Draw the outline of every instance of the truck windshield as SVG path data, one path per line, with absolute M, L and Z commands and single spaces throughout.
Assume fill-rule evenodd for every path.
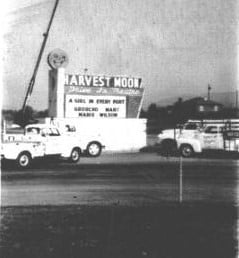
M 39 128 L 34 127 L 30 127 L 26 129 L 26 132 L 29 134 L 39 134 L 40 131 Z
M 59 131 L 55 128 L 50 128 L 50 134 L 48 135 L 53 136 L 59 136 L 60 135 Z
M 207 133 L 215 134 L 218 133 L 222 133 L 224 131 L 224 127 L 222 126 L 210 126 L 206 127 L 204 132 Z
M 58 128 L 43 128 L 42 131 L 42 135 L 47 136 L 60 136 L 60 134 L 58 130 L 56 129 Z
M 186 124 L 184 128 L 186 130 L 196 130 L 198 127 L 198 125 L 194 123 L 188 123 L 190 124 Z

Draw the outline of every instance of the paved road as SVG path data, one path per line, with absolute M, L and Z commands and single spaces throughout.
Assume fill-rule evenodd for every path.
M 102 205 L 117 204 L 134 206 L 148 204 L 154 204 L 166 201 L 174 202 L 179 200 L 179 157 L 166 158 L 152 153 L 137 153 L 135 154 L 105 154 L 98 158 L 82 158 L 80 162 L 76 164 L 71 164 L 64 162 L 54 162 L 38 161 L 31 169 L 24 171 L 20 171 L 14 168 L 7 167 L 2 169 L 2 206 L 51 205 L 67 205 L 71 204 L 92 205 Z M 182 163 L 183 181 L 183 202 L 214 202 L 229 203 L 233 205 L 238 205 L 238 161 L 234 159 L 216 158 L 212 159 L 206 158 L 196 158 L 192 159 L 183 159 Z
M 3 168 L 2 175 L 2 205 L 0 223 L 0 256 L 7 258 L 23 257 L 28 258 L 36 257 L 43 258 L 87 257 L 92 258 L 130 258 L 149 257 L 176 258 L 180 257 L 189 258 L 199 258 L 203 257 L 218 258 L 233 258 L 238 257 L 237 227 L 238 221 L 238 164 L 237 160 L 222 157 L 214 159 L 200 158 L 183 160 L 183 202 L 179 205 L 179 158 L 166 158 L 150 153 L 140 153 L 136 154 L 107 154 L 95 159 L 84 158 L 77 164 L 40 161 L 27 171 L 20 171 L 12 167 Z

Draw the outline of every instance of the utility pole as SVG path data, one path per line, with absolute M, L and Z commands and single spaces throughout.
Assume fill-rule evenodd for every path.
M 35 67 L 33 73 L 33 74 L 29 83 L 29 85 L 27 91 L 22 108 L 22 113 L 24 114 L 27 103 L 28 100 L 31 95 L 33 90 L 33 86 L 34 86 L 37 73 L 40 63 L 42 56 L 46 43 L 50 29 L 52 23 L 56 10 L 59 0 L 56 0 L 51 17 L 48 25 L 47 30 L 43 35 L 43 41 L 40 50 Z
M 208 101 L 210 101 L 210 92 L 212 88 L 211 87 L 209 83 L 208 86 Z
M 238 90 L 236 90 L 236 104 L 235 102 L 236 106 L 236 111 L 238 108 Z

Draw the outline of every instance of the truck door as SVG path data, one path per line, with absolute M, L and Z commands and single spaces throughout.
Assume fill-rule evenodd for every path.
M 202 145 L 203 149 L 223 149 L 223 142 L 222 127 L 218 126 L 208 126 L 204 131 L 202 134 Z
M 45 128 L 43 129 L 42 130 L 42 135 L 45 140 L 44 139 L 45 147 L 45 155 L 54 155 L 61 154 L 60 138 L 60 134 L 58 130 L 55 128 Z

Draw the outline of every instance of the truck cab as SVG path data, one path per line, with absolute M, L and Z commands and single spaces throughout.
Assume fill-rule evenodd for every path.
M 157 137 L 157 143 L 159 144 L 163 142 L 165 140 L 172 139 L 176 140 L 177 138 L 182 136 L 185 137 L 193 137 L 198 130 L 202 127 L 200 121 L 189 121 L 184 124 L 178 125 L 176 126 L 178 127 L 171 129 L 166 129 L 161 132 Z
M 43 142 L 45 146 L 45 155 L 54 155 L 61 154 L 65 145 L 65 144 L 61 135 L 59 131 L 56 127 L 43 126 L 35 125 L 30 125 L 25 128 L 25 134 L 29 140 L 36 139 L 41 139 L 41 142 Z

